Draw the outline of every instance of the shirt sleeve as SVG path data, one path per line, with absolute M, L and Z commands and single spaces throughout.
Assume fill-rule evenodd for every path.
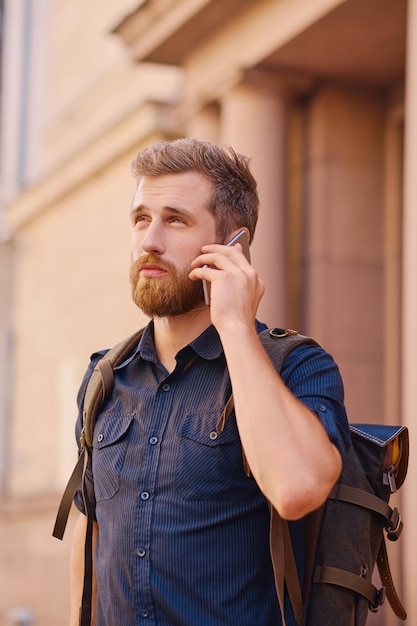
M 282 379 L 295 396 L 317 415 L 333 444 L 337 447 L 343 458 L 351 444 L 350 432 L 344 402 L 344 388 L 339 369 L 331 355 L 318 345 L 302 344 L 293 349 L 285 359 L 281 371 Z

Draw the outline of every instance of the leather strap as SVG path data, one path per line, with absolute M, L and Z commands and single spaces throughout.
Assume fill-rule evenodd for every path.
M 282 519 L 270 503 L 270 546 L 276 589 L 282 617 L 283 626 L 285 626 L 284 601 L 285 597 L 285 586 L 287 590 L 294 615 L 297 622 L 301 619 L 303 606 L 301 590 L 289 528 L 288 522 Z
M 351 572 L 334 567 L 327 566 L 315 567 L 313 581 L 315 583 L 325 583 L 332 584 L 352 590 L 368 599 L 370 606 L 373 610 L 377 610 L 383 603 L 385 598 L 385 588 L 383 587 L 379 590 L 367 579 Z
M 386 597 L 395 615 L 402 620 L 406 620 L 406 612 L 396 592 L 392 578 L 384 538 L 382 538 L 378 555 L 377 560 L 378 569 L 381 580 L 383 586 L 378 590 L 369 580 L 348 571 L 333 567 L 326 566 L 316 567 L 314 571 L 313 583 L 324 583 L 337 585 L 352 590 L 366 598 L 372 611 L 377 611 L 384 601 Z
M 217 433 L 220 434 L 224 430 L 227 420 L 234 408 L 234 399 L 232 394 L 229 398 L 217 423 L 216 428 Z
M 216 431 L 219 435 L 224 430 L 227 420 L 234 408 L 234 399 L 232 394 L 228 400 L 220 417 L 216 425 Z M 249 464 L 246 457 L 243 447 L 241 449 L 242 458 L 242 462 L 246 476 L 250 477 L 252 475 Z
M 138 343 L 145 329 L 141 329 L 124 340 L 115 345 L 112 349 L 107 352 L 104 356 L 97 364 L 93 371 L 87 386 L 83 406 L 84 433 L 86 445 L 92 448 L 92 440 L 94 428 L 95 418 L 104 400 L 108 398 L 114 386 L 114 381 L 113 368 L 121 363 L 130 354 L 132 350 Z
M 79 615 L 79 626 L 91 626 L 92 604 L 93 568 L 93 526 L 94 510 L 90 499 L 88 496 L 85 478 L 86 470 L 91 459 L 91 450 L 85 447 L 85 460 L 82 481 L 82 492 L 87 521 L 86 534 L 84 549 L 84 577 L 82 599 Z
M 298 622 L 302 611 L 302 598 L 300 584 L 290 535 L 288 522 L 280 517 L 275 510 L 272 517 L 277 517 L 280 521 L 282 529 L 284 548 L 284 576 L 287 589 L 294 615 L 298 624 Z
M 114 376 L 112 364 L 108 358 L 105 357 L 98 362 L 97 366 L 100 372 L 102 381 L 103 389 L 103 398 L 102 403 L 106 402 L 110 396 L 112 392 L 114 385 Z
M 270 503 L 270 548 L 274 575 L 276 591 L 281 612 L 282 626 L 286 626 L 285 613 L 285 580 L 284 569 L 282 565 L 285 561 L 285 552 L 283 532 L 282 530 L 283 522 Z
M 394 511 L 386 502 L 373 494 L 351 486 L 340 484 L 336 484 L 327 498 L 347 502 L 373 511 L 383 516 L 386 521 L 387 528 L 390 529 Z
M 80 455 L 63 494 L 58 510 L 52 535 L 56 538 L 62 540 L 63 538 L 67 523 L 69 514 L 73 501 L 75 493 L 81 483 L 84 470 L 84 466 L 86 462 L 86 456 L 85 449 L 83 449 Z
M 397 594 L 391 573 L 385 541 L 383 536 L 381 543 L 377 559 L 377 564 L 380 577 L 382 583 L 386 589 L 386 597 L 395 615 L 401 620 L 405 620 L 407 616 L 404 608 Z

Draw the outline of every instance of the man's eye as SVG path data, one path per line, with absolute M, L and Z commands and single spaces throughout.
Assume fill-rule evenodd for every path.
M 139 215 L 134 215 L 132 219 L 132 222 L 135 227 L 135 225 L 139 225 L 142 223 L 147 221 L 147 220 L 146 216 L 137 214 Z

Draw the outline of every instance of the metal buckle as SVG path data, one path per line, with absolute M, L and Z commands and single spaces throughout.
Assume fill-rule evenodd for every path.
M 85 427 L 86 426 L 83 426 L 80 436 L 79 441 L 80 439 L 80 446 L 83 450 L 86 445 Z
M 375 601 L 375 604 L 373 604 L 369 603 L 369 610 L 374 613 L 376 613 L 384 603 L 385 602 L 386 594 L 386 589 L 384 586 L 377 590 Z
M 270 330 L 270 335 L 273 337 L 278 338 L 282 338 L 291 335 L 297 335 L 298 331 L 290 329 L 285 329 L 275 328 Z
M 399 537 L 402 531 L 403 525 L 401 516 L 399 513 L 397 508 L 395 507 L 392 511 L 389 521 L 388 525 L 386 526 L 387 536 L 390 541 L 396 541 Z

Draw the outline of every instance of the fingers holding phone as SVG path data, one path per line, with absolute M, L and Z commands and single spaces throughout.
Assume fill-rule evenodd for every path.
M 236 244 L 240 244 L 242 252 L 249 263 L 251 263 L 249 245 L 249 237 L 246 229 L 243 229 L 235 235 L 230 241 L 226 243 L 226 246 L 235 246 Z M 203 289 L 206 306 L 210 306 L 210 282 L 203 279 L 202 281 L 203 285 Z M 208 267 L 207 265 L 204 267 Z
M 246 229 L 242 229 L 225 245 L 214 244 L 203 247 L 201 255 L 194 260 L 190 276 L 192 280 L 202 279 L 206 304 L 210 306 L 211 322 L 217 327 L 225 320 L 245 320 L 248 324 L 252 324 L 261 298 L 264 292 L 264 286 L 254 269 L 250 266 L 249 239 Z M 231 250 L 238 244 L 239 251 Z

